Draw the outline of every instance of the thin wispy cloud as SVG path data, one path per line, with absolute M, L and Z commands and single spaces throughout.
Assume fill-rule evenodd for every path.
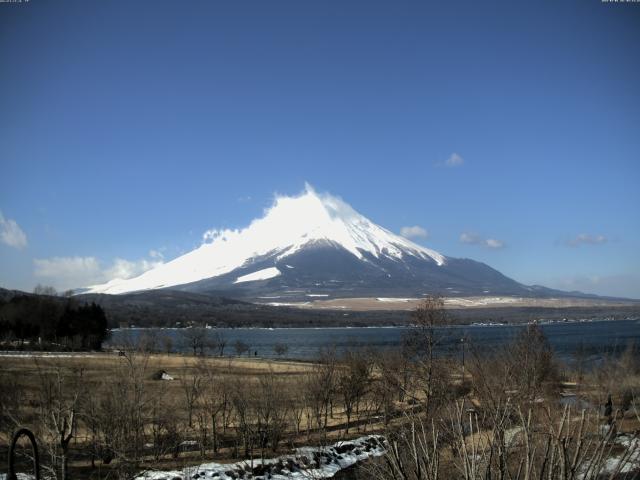
M 443 166 L 449 168 L 453 168 L 462 166 L 465 162 L 464 158 L 457 153 L 453 152 L 445 161 L 437 163 L 438 166 Z
M 566 244 L 571 247 L 577 247 L 581 245 L 601 245 L 607 243 L 608 239 L 605 235 L 594 235 L 582 233 L 573 238 L 569 239 Z
M 494 249 L 500 249 L 504 247 L 505 245 L 503 241 L 497 239 L 489 238 L 485 240 L 485 243 L 486 247 Z
M 501 249 L 506 246 L 504 241 L 493 238 L 485 238 L 475 233 L 467 232 L 463 232 L 460 236 L 460 242 L 464 244 L 480 246 L 490 249 Z
M 84 257 L 79 256 L 69 257 L 55 257 L 43 259 L 34 259 L 34 276 L 62 290 L 89 286 L 108 282 L 115 279 L 126 279 L 135 277 L 164 263 L 162 255 L 158 250 L 150 250 L 151 259 L 141 259 L 133 261 L 117 258 L 108 266 L 104 266 L 97 258 L 92 256 Z
M 0 210 L 0 241 L 5 244 L 16 249 L 24 249 L 27 245 L 27 236 L 14 219 L 5 218 Z
M 420 226 L 415 225 L 413 226 L 405 226 L 401 228 L 400 233 L 404 237 L 410 239 L 415 239 L 420 238 L 424 239 L 428 238 L 429 234 L 427 230 Z
M 483 243 L 483 239 L 478 235 L 474 233 L 464 232 L 460 235 L 460 242 L 466 244 L 475 245 L 479 245 Z
M 164 254 L 162 253 L 165 248 L 161 248 L 163 249 L 153 249 L 149 251 L 149 256 L 153 259 L 163 260 L 164 258 Z

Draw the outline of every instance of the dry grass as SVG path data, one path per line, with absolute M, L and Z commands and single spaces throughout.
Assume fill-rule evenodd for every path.
M 183 381 L 187 381 L 205 366 L 221 378 L 237 379 L 248 384 L 255 383 L 260 376 L 273 373 L 285 380 L 292 387 L 300 382 L 303 376 L 311 370 L 313 364 L 291 361 L 231 357 L 221 358 L 155 354 L 150 354 L 145 358 L 144 387 L 150 396 L 161 395 L 168 404 L 174 406 L 176 415 L 182 416 Z M 37 420 L 38 410 L 43 376 L 48 376 L 60 373 L 63 378 L 70 378 L 81 373 L 83 386 L 90 392 L 96 392 L 102 387 L 113 382 L 126 362 L 125 358 L 113 353 L 97 353 L 86 355 L 82 354 L 66 356 L 47 355 L 28 357 L 9 356 L 0 358 L 1 365 L 0 376 L 0 389 L 6 389 L 10 378 L 14 382 L 11 387 L 22 392 L 24 397 L 19 400 L 24 406 L 22 420 L 28 426 Z M 175 379 L 171 381 L 153 380 L 151 375 L 160 370 L 165 371 Z M 7 444 L 10 432 L 0 432 L 0 443 Z M 78 432 L 78 437 L 83 437 L 82 432 Z
M 197 438 L 196 428 L 187 428 L 184 385 L 206 370 L 219 379 L 242 383 L 247 387 L 247 392 L 258 392 L 261 379 L 276 377 L 279 383 L 278 399 L 284 402 L 292 400 L 301 401 L 296 395 L 304 388 L 305 382 L 319 365 L 312 363 L 244 357 L 230 357 L 220 358 L 157 354 L 134 354 L 134 361 L 144 365 L 143 386 L 149 398 L 162 398 L 163 405 L 181 424 L 181 439 Z M 82 383 L 89 392 L 103 392 L 105 387 L 116 382 L 117 376 L 125 372 L 129 358 L 119 356 L 115 353 L 85 355 L 26 357 L 0 357 L 0 390 L 9 385 L 1 383 L 11 378 L 17 379 L 17 390 L 24 391 L 22 419 L 27 426 L 38 425 L 43 377 L 61 374 L 63 378 L 72 378 L 82 372 Z M 595 406 L 603 404 L 603 395 L 614 387 L 613 402 L 619 405 L 623 386 L 640 387 L 640 377 L 614 365 L 606 374 L 596 373 L 586 375 L 580 380 L 570 375 L 560 386 L 561 390 L 578 394 Z M 322 441 L 334 441 L 344 438 L 345 415 L 337 394 L 332 413 L 327 419 L 326 430 L 313 432 L 311 443 Z M 199 452 L 181 452 L 179 459 L 166 454 L 161 458 L 142 457 L 141 461 L 163 468 L 171 468 L 201 462 L 203 458 Z M 365 421 L 358 426 L 352 424 L 351 435 L 361 435 L 361 427 L 369 433 L 386 430 L 378 414 L 358 418 Z M 302 422 L 300 434 L 296 436 L 293 427 L 292 411 L 288 411 L 287 445 L 309 443 L 306 432 L 306 417 Z M 442 362 L 448 388 L 458 388 L 461 383 L 459 364 L 452 362 Z M 241 453 L 224 445 L 217 453 L 207 452 L 206 459 L 221 462 L 238 460 Z M 415 405 L 423 401 L 424 392 L 414 391 L 413 402 L 393 401 L 396 412 L 411 415 Z M 88 442 L 89 433 L 82 423 L 76 431 L 73 445 L 76 452 L 81 452 Z M 633 432 L 640 428 L 638 417 L 629 415 L 618 420 L 620 431 Z M 86 470 L 87 476 L 81 475 L 76 478 L 88 478 L 96 472 L 88 468 L 86 456 L 76 455 L 72 463 L 75 472 Z M 471 442 L 477 437 L 476 445 L 485 446 L 492 438 L 487 431 L 479 431 L 467 439 Z M 469 405 L 479 409 L 483 407 L 481 399 L 472 392 L 465 397 Z M 171 381 L 152 380 L 152 374 L 161 370 L 165 371 L 175 379 Z M 381 371 L 373 368 L 370 378 L 371 382 L 382 381 Z M 389 427 L 399 427 L 406 419 L 401 415 L 390 421 Z M 8 444 L 8 432 L 0 432 L 0 450 Z M 474 384 L 471 371 L 467 370 L 465 381 Z M 444 449 L 441 460 L 449 461 L 450 452 Z M 230 427 L 238 428 L 237 420 L 231 420 Z

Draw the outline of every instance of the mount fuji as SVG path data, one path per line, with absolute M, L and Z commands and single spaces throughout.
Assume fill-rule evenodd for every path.
M 244 229 L 206 232 L 204 244 L 192 251 L 158 266 L 134 278 L 113 280 L 105 284 L 88 287 L 82 293 L 118 294 L 163 289 L 215 294 L 261 301 L 301 300 L 311 297 L 326 298 L 371 297 L 419 297 L 429 293 L 451 296 L 492 295 L 542 296 L 558 292 L 542 287 L 522 285 L 483 263 L 472 260 L 448 257 L 395 234 L 367 219 L 338 197 L 316 191 L 308 185 L 303 193 L 295 197 L 278 197 L 261 219 L 257 219 Z

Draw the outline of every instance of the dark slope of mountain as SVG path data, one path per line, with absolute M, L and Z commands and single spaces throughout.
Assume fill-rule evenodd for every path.
M 295 301 L 316 297 L 339 298 L 349 297 L 382 296 L 419 297 L 426 293 L 456 296 L 499 294 L 506 295 L 535 296 L 539 293 L 505 276 L 485 264 L 471 260 L 447 258 L 447 264 L 440 266 L 430 259 L 409 256 L 400 259 L 386 256 L 377 257 L 364 253 L 361 260 L 334 242 L 319 241 L 281 260 L 274 256 L 263 257 L 224 275 L 176 287 L 181 290 L 205 293 L 220 292 L 239 298 L 250 298 L 255 300 L 280 299 Z M 237 282 L 238 278 L 275 267 L 281 274 L 260 280 Z

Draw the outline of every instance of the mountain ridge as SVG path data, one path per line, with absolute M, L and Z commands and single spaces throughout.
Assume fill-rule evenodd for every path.
M 579 296 L 584 295 L 522 284 L 485 264 L 471 259 L 449 257 L 397 235 L 366 218 L 341 199 L 326 193 L 319 193 L 307 184 L 303 193 L 294 197 L 278 197 L 262 217 L 254 220 L 245 228 L 237 230 L 211 230 L 205 233 L 203 244 L 194 250 L 130 279 L 116 279 L 104 284 L 81 289 L 76 293 L 117 294 L 168 289 L 206 294 L 213 292 L 230 297 L 260 302 L 271 300 L 299 301 L 315 297 L 335 298 L 388 296 L 417 297 L 433 294 L 445 296 L 507 295 L 528 297 L 551 296 Z

